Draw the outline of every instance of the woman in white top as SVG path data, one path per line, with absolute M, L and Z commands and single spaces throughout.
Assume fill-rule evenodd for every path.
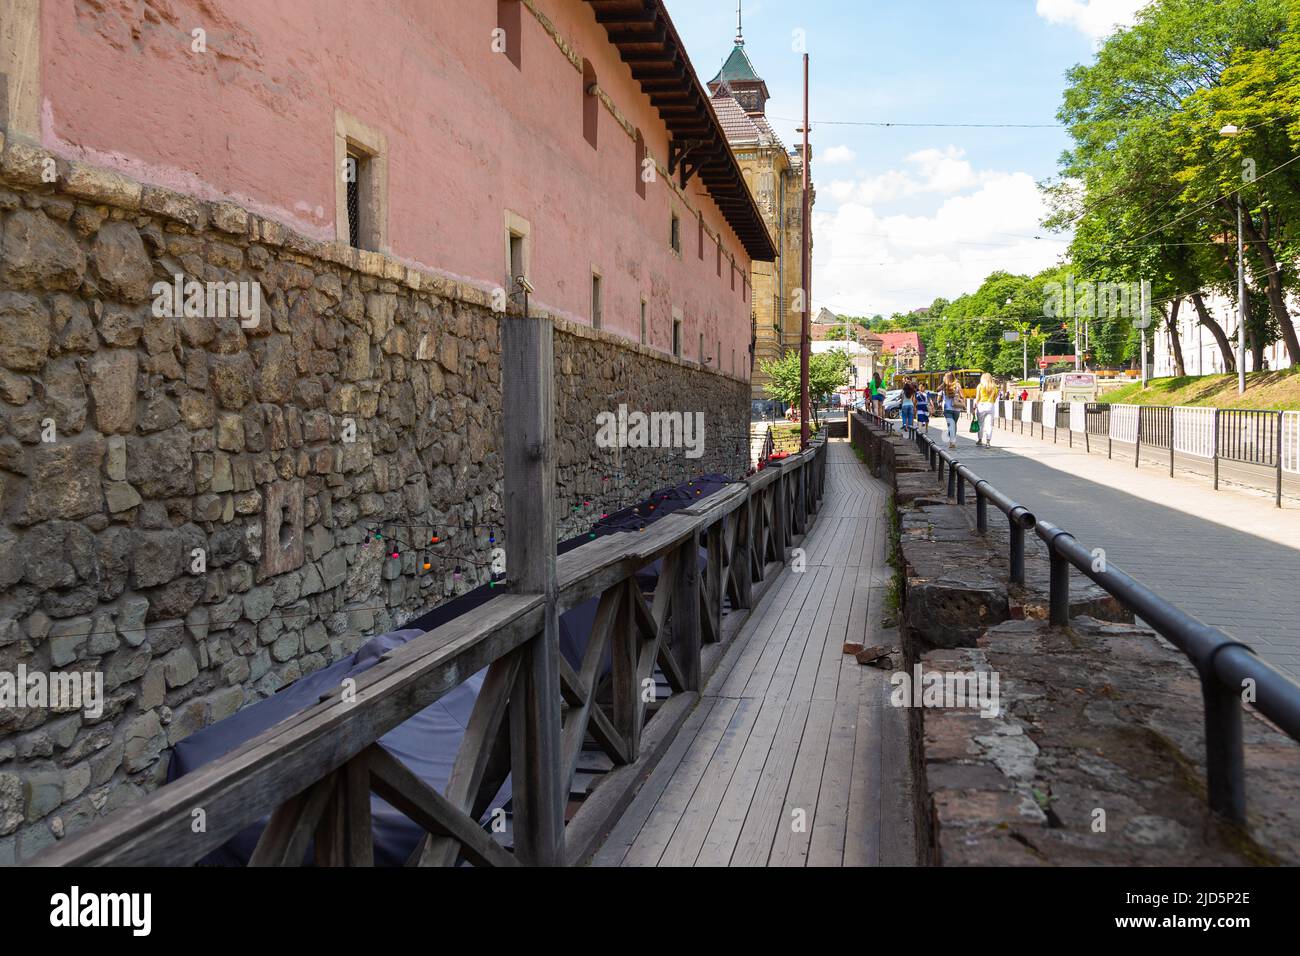
M 985 372 L 981 377 L 976 393 L 976 411 L 979 428 L 976 438 L 977 444 L 982 443 L 987 447 L 991 447 L 991 435 L 996 408 L 998 389 L 990 373 Z

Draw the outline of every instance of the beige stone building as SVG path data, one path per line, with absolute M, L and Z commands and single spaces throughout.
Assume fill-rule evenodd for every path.
M 709 83 L 713 105 L 747 183 L 770 230 L 777 253 L 773 262 L 752 262 L 754 365 L 752 390 L 754 400 L 768 399 L 763 387 L 767 379 L 758 370 L 759 361 L 777 358 L 800 344 L 803 301 L 802 244 L 803 189 L 801 148 L 787 150 L 768 122 L 765 112 L 770 95 L 764 81 L 758 76 L 744 48 L 743 36 L 738 32 L 734 48 L 717 75 Z

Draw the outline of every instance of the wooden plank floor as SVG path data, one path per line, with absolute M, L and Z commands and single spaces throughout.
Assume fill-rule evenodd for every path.
M 808 536 L 800 543 L 806 563 L 802 571 L 782 570 L 714 671 L 694 712 L 593 860 L 594 865 L 655 866 L 808 866 L 912 865 L 915 855 L 904 712 L 889 705 L 889 672 L 860 665 L 841 650 L 847 640 L 881 644 L 881 615 L 891 573 L 885 558 L 887 490 L 862 465 L 844 441 L 829 444 L 826 497 Z

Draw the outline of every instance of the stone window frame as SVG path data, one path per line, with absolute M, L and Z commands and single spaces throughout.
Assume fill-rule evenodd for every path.
M 640 297 L 640 343 L 643 345 L 649 345 L 648 322 L 648 302 L 644 295 Z
M 369 126 L 345 111 L 335 107 L 334 146 L 336 198 L 335 215 L 335 234 L 337 242 L 351 246 L 347 205 L 347 185 L 343 171 L 350 151 L 365 154 L 365 177 L 358 180 L 360 202 L 364 211 L 361 220 L 361 249 L 386 254 L 390 251 L 388 229 L 389 202 L 387 141 L 384 133 Z
M 8 136 L 16 136 L 36 142 L 40 142 L 41 76 L 42 72 L 41 7 L 39 0 L 0 0 L 0 73 L 0 129 Z
M 515 238 L 521 240 L 523 271 L 523 275 L 531 284 L 531 225 L 529 221 L 511 210 L 507 209 L 504 212 L 504 273 L 506 277 L 506 291 L 508 296 L 512 296 L 516 293 L 510 242 Z
M 592 264 L 591 269 L 591 295 L 590 310 L 593 329 L 601 329 L 603 325 L 604 276 L 598 265 Z

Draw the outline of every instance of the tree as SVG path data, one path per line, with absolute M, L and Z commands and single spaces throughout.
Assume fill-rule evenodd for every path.
M 848 383 L 852 362 L 847 352 L 841 349 L 834 349 L 829 351 L 812 353 L 809 360 L 809 389 L 810 401 L 815 407 L 817 403 L 829 401 L 829 396 L 837 389 Z M 799 407 L 801 403 L 801 357 L 799 351 L 789 351 L 780 359 L 759 361 L 759 369 L 771 380 L 763 387 L 770 396 L 790 406 Z
M 1228 337 L 1204 307 L 1201 292 L 1213 289 L 1235 295 L 1235 210 L 1233 195 L 1240 187 L 1242 160 L 1256 154 L 1272 163 L 1295 153 L 1296 122 L 1275 122 L 1279 108 L 1296 117 L 1300 51 L 1295 34 L 1295 0 L 1157 0 L 1141 12 L 1135 25 L 1105 40 L 1093 63 L 1070 69 L 1060 115 L 1075 143 L 1061 160 L 1060 179 L 1043 189 L 1054 210 L 1046 225 L 1074 228 L 1070 260 L 1089 279 L 1151 282 L 1153 305 L 1170 321 L 1162 305 L 1189 296 L 1200 323 L 1213 334 L 1228 364 L 1233 361 Z M 1268 217 L 1257 200 L 1244 223 L 1257 275 L 1267 277 L 1268 297 L 1278 327 L 1296 356 L 1282 292 L 1288 279 L 1276 268 L 1277 260 L 1292 261 L 1295 250 L 1278 239 L 1295 218 L 1296 182 L 1270 176 L 1270 188 L 1286 196 L 1274 196 Z M 1101 344 L 1110 352 L 1137 336 L 1108 317 L 1101 321 Z M 1256 133 L 1229 140 L 1218 132 L 1229 123 Z

